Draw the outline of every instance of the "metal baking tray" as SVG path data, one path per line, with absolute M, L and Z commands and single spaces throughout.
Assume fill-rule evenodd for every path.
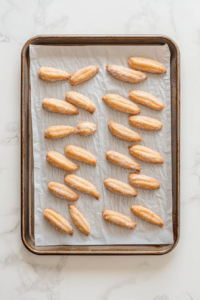
M 36 254 L 49 254 L 98 255 L 158 255 L 165 254 L 173 250 L 178 243 L 180 232 L 180 54 L 178 46 L 169 38 L 165 36 L 136 35 L 100 36 L 83 36 L 57 35 L 53 36 L 49 35 L 34 37 L 27 41 L 22 50 L 21 57 L 21 234 L 22 240 L 27 249 Z M 163 45 L 168 44 L 171 54 L 171 60 L 170 64 L 171 68 L 171 120 L 172 160 L 172 187 L 173 209 L 173 225 L 174 243 L 171 245 L 115 245 L 65 246 L 35 246 L 34 239 L 34 203 L 33 156 L 31 118 L 31 113 L 30 106 L 31 102 L 30 83 L 30 74 L 29 45 L 78 45 L 80 46 L 87 45 Z

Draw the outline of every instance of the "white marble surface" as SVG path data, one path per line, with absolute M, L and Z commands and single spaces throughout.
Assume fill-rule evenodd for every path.
M 198 128 L 200 127 L 200 102 L 199 98 L 200 90 L 200 20 L 199 16 L 200 2 L 196 0 L 185 1 L 177 0 L 150 1 L 146 0 L 103 1 L 29 0 L 0 0 L 0 80 L 1 84 L 0 119 L 0 180 L 1 192 L 0 203 L 1 207 L 0 214 L 0 299 L 31 300 L 95 299 L 104 300 L 120 299 L 127 300 L 131 299 L 144 300 L 200 300 L 199 280 L 200 276 L 200 257 L 199 253 L 200 241 L 199 235 L 200 220 L 199 216 L 200 204 L 200 140 Z M 31 254 L 23 246 L 20 236 L 20 71 L 20 54 L 23 44 L 31 37 L 38 34 L 56 34 L 62 34 L 163 34 L 169 36 L 175 40 L 180 48 L 181 54 L 181 74 L 182 78 L 181 115 L 182 120 L 181 129 L 181 237 L 178 245 L 174 251 L 167 255 L 158 257 L 42 257 Z

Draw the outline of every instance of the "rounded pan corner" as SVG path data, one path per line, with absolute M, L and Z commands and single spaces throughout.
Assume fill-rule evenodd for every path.
M 178 56 L 180 55 L 180 50 L 177 44 L 173 39 L 168 36 L 164 35 L 163 35 L 159 37 L 166 39 L 164 40 L 168 40 L 166 41 L 171 44 L 176 48 Z
M 30 39 L 26 41 L 23 47 L 21 52 L 21 56 L 24 56 L 29 46 L 30 45 L 34 42 L 43 38 L 44 36 L 41 35 L 37 35 L 30 38 Z M 51 36 L 50 34 L 49 37 Z
M 28 251 L 34 254 L 38 255 L 45 254 L 43 253 L 42 253 L 39 251 L 33 248 L 30 244 L 26 239 L 24 235 L 23 236 L 23 232 L 21 232 L 21 239 L 23 244 Z
M 169 249 L 167 249 L 164 251 L 160 253 L 159 254 L 159 255 L 163 255 L 168 254 L 174 250 L 178 244 L 180 237 L 180 233 L 178 230 L 177 234 L 178 233 L 177 237 L 175 241 L 171 246 Z

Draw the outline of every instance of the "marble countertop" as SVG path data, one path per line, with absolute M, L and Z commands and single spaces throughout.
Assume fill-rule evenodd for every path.
M 83 1 L 47 0 L 1 0 L 0 7 L 0 74 L 1 86 L 0 93 L 1 97 L 0 106 L 0 178 L 1 194 L 0 201 L 1 205 L 0 232 L 0 292 L 2 300 L 12 299 L 19 300 L 43 300 L 84 299 L 82 298 L 105 300 L 119 299 L 156 300 L 200 300 L 199 282 L 200 274 L 200 257 L 199 253 L 200 243 L 199 232 L 200 220 L 199 216 L 200 204 L 200 140 L 198 130 L 200 126 L 200 102 L 199 97 L 200 91 L 199 76 L 200 62 L 200 23 L 199 12 L 200 6 L 198 0 L 184 1 L 179 0 L 175 1 L 169 0 L 161 1 L 151 0 L 98 1 L 87 0 Z M 31 37 L 40 34 L 160 34 L 169 36 L 178 44 L 181 54 L 181 203 L 181 236 L 177 247 L 168 255 L 152 257 L 148 256 L 109 257 L 93 256 L 57 256 L 43 257 L 32 254 L 25 248 L 21 241 L 20 229 L 20 102 L 21 50 L 25 42 Z

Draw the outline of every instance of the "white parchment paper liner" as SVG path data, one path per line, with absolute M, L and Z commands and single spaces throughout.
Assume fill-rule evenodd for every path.
M 114 244 L 168 244 L 173 243 L 172 221 L 171 130 L 170 66 L 170 52 L 167 45 L 161 46 L 34 46 L 30 45 L 31 74 L 31 101 L 33 136 L 34 164 L 34 192 L 35 214 L 35 240 L 36 246 L 45 245 L 91 245 Z M 131 157 L 127 148 L 132 144 L 118 139 L 109 132 L 107 124 L 110 119 L 138 132 L 144 138 L 141 144 L 160 152 L 164 159 L 164 165 L 156 165 L 140 162 L 142 169 L 142 173 L 156 178 L 161 183 L 161 189 L 154 191 L 149 191 L 138 189 L 138 194 L 136 198 L 117 195 L 106 190 L 103 183 L 104 178 L 111 177 L 127 183 L 130 171 L 116 166 L 106 161 L 104 153 L 108 150 L 114 150 Z M 90 224 L 92 233 L 87 237 L 74 226 L 69 213 L 68 206 L 70 202 L 53 196 L 48 190 L 47 186 L 49 181 L 64 183 L 65 172 L 48 164 L 46 160 L 46 154 L 48 150 L 54 150 L 64 154 L 64 147 L 68 144 L 73 144 L 87 149 L 95 155 L 98 163 L 96 167 L 77 162 L 81 167 L 75 174 L 84 178 L 94 184 L 101 195 L 98 202 L 94 197 L 78 192 L 80 197 L 76 204 Z M 108 93 L 116 93 L 128 99 L 128 92 L 134 89 L 140 89 L 150 93 L 157 97 L 164 103 L 165 107 L 161 113 L 140 105 L 142 115 L 158 118 L 163 122 L 163 129 L 158 132 L 150 132 L 137 129 L 129 125 L 128 119 L 129 115 L 111 109 L 101 100 L 102 96 Z M 119 81 L 111 76 L 106 70 L 106 64 L 114 64 L 128 67 L 127 59 L 133 56 L 139 56 L 154 59 L 164 64 L 167 70 L 166 74 L 159 75 L 147 73 L 148 79 L 138 84 L 131 84 Z M 64 100 L 66 91 L 77 91 L 92 100 L 97 107 L 94 115 L 79 108 L 79 116 L 70 116 L 47 112 L 42 108 L 41 104 L 44 97 L 50 97 Z M 47 83 L 37 78 L 38 71 L 41 66 L 51 66 L 71 73 L 88 65 L 99 65 L 100 69 L 97 75 L 91 80 L 73 88 L 68 81 L 63 81 Z M 91 121 L 98 125 L 97 133 L 87 137 L 83 137 L 73 134 L 67 137 L 52 141 L 44 138 L 44 132 L 49 126 L 58 125 L 68 125 L 76 127 L 79 121 Z M 63 234 L 55 230 L 43 217 L 44 208 L 52 208 L 69 220 L 74 229 L 74 235 Z M 104 221 L 102 215 L 102 209 L 111 209 L 128 216 L 137 223 L 137 227 L 133 230 L 124 229 Z M 144 205 L 160 216 L 164 222 L 164 227 L 160 228 L 144 221 L 133 215 L 130 210 L 131 204 Z

